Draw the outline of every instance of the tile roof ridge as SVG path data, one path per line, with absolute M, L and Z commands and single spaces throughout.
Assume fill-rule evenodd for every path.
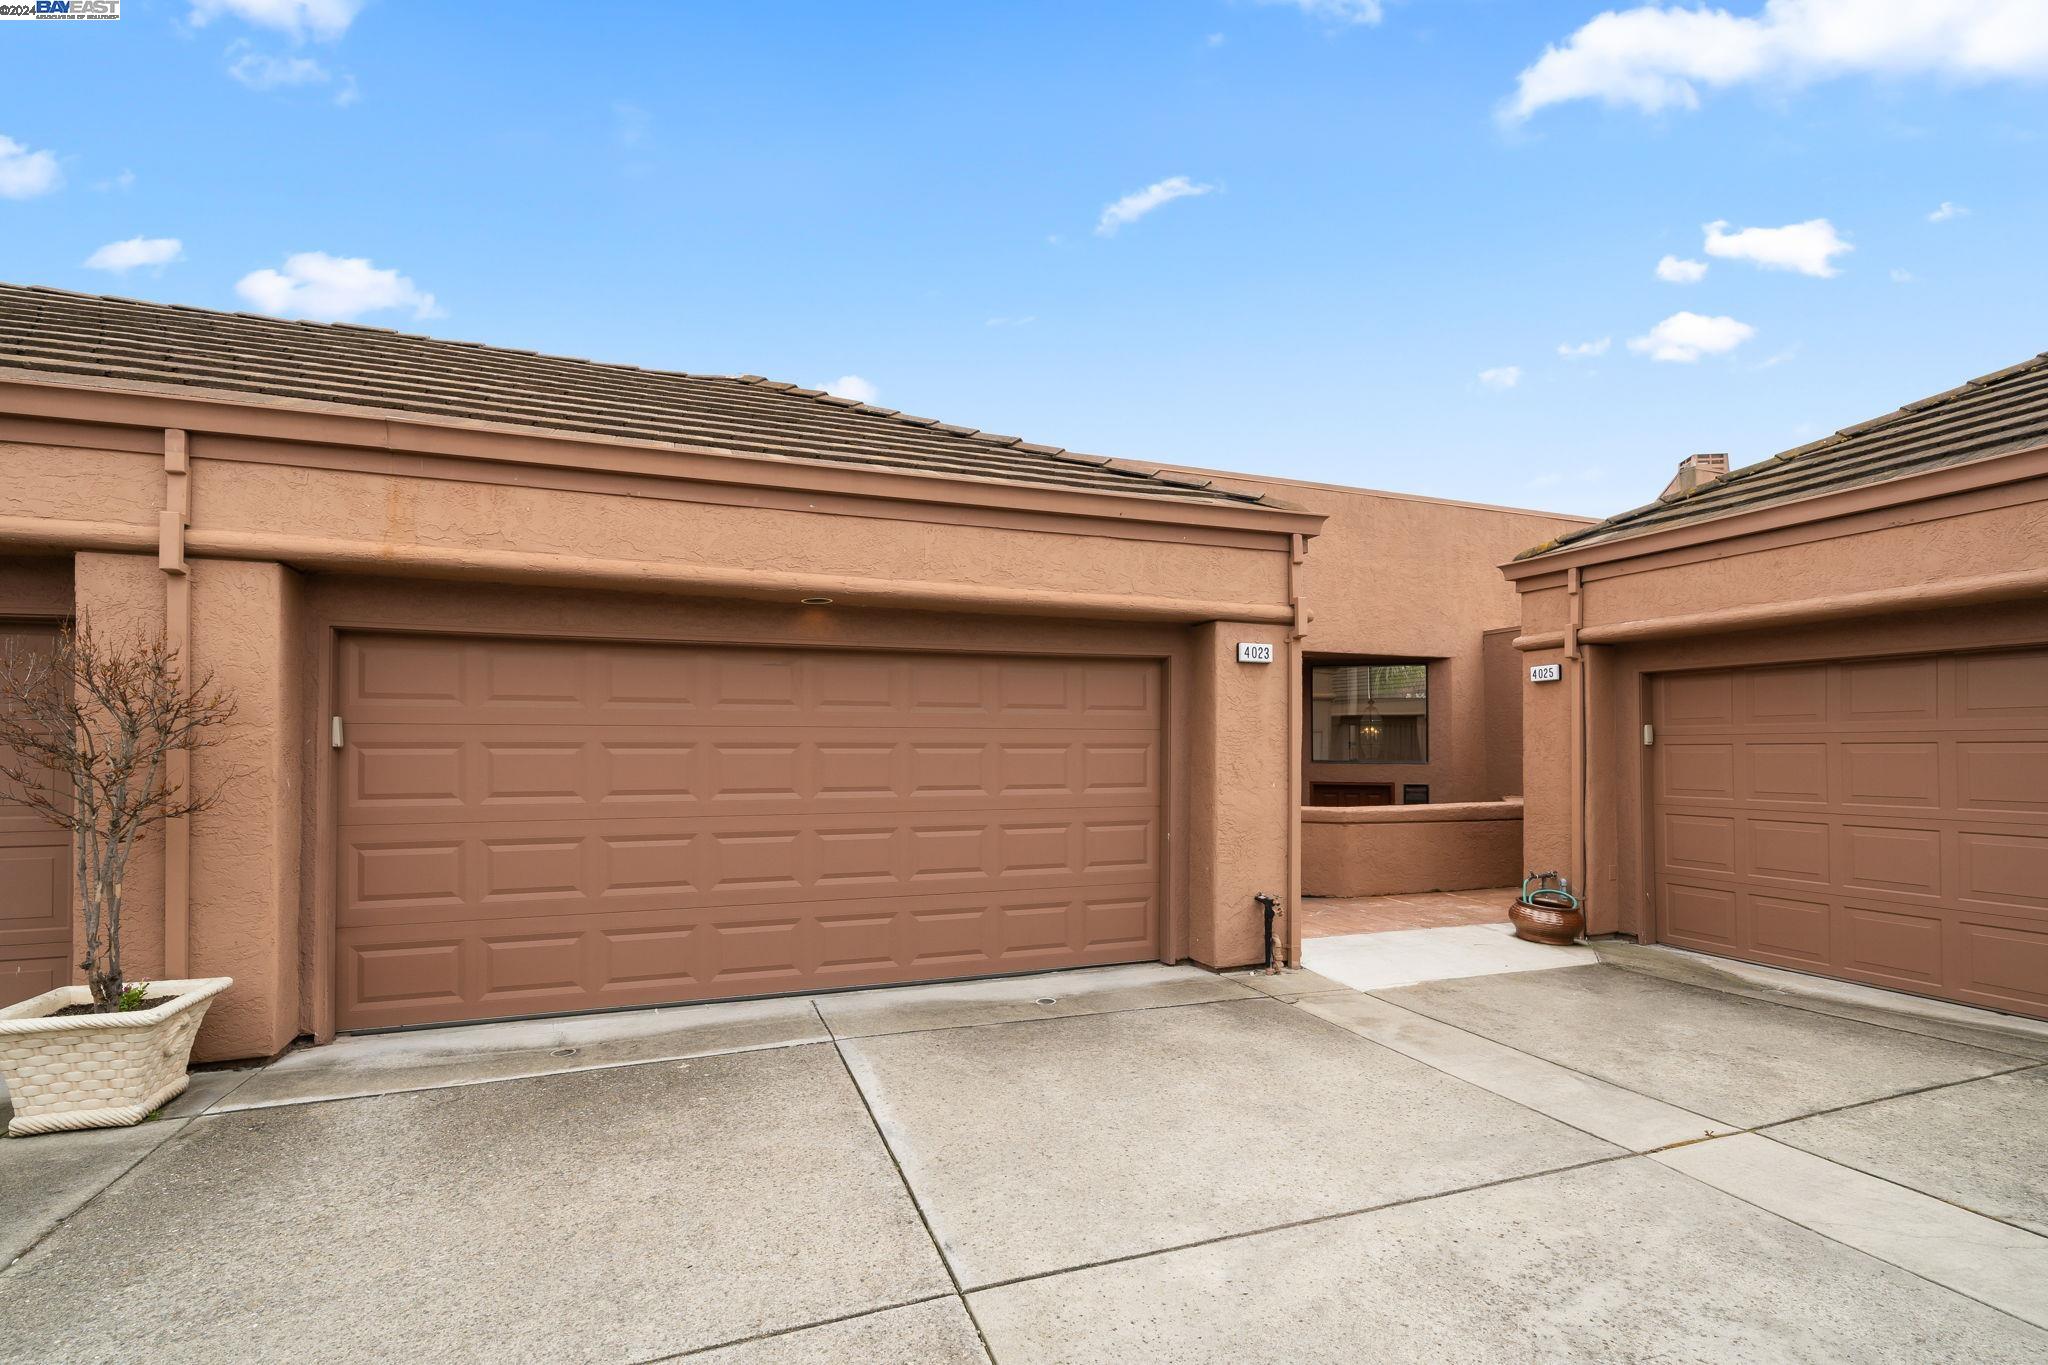
M 1800 460 L 1950 404 L 2012 380 L 2048 368 L 2048 350 L 2029 359 L 1977 377 L 1866 420 L 1848 425 L 1810 442 L 1760 458 L 1712 480 L 1685 490 L 1666 493 L 1649 503 L 1621 511 L 1597 523 L 1570 531 L 1516 556 L 1516 560 L 1532 558 L 1625 526 L 1648 514 L 1711 493 L 1716 494 L 1730 486 L 1782 468 L 1787 462 Z

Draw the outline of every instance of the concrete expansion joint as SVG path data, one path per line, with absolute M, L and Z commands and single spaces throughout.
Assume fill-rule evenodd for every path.
M 785 1327 L 688 1349 L 684 1351 L 637 1359 L 624 1365 L 660 1365 L 664 1362 L 691 1359 L 749 1344 L 774 1340 L 819 1328 L 859 1321 L 892 1311 L 960 1298 L 957 1293 L 940 1293 L 920 1296 L 854 1312 L 800 1323 Z
M 933 1224 L 930 1214 L 903 1165 L 902 1160 L 845 1050 L 814 1000 L 812 1006 L 829 1037 L 835 1054 L 894 1170 L 944 1271 L 985 1355 L 993 1361 L 994 1355 L 981 1322 L 969 1302 L 955 1266 Z
M 1118 1256 L 1112 1256 L 977 1284 L 968 1292 L 975 1294 L 1050 1279 L 1099 1268 L 1144 1261 L 1195 1249 L 1244 1241 L 1275 1233 L 1334 1223 L 1371 1214 L 1428 1203 L 1482 1191 L 1511 1186 L 1553 1176 L 1635 1160 L 1644 1154 L 1624 1150 L 1584 1160 L 1388 1201 L 1357 1206 L 1254 1228 L 1244 1229 Z

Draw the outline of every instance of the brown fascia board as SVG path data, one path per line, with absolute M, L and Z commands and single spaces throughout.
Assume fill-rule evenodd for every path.
M 1497 566 L 1509 581 L 1517 582 L 1578 567 L 1652 555 L 1666 550 L 1743 537 L 1874 509 L 1930 500 L 1969 490 L 2048 476 L 2048 441 L 1844 489 L 1828 489 L 1758 508 L 1738 509 L 1653 530 L 1580 545 L 1568 544 L 1513 559 Z
M 656 453 L 685 465 L 659 471 L 667 477 L 723 484 L 755 485 L 939 505 L 1035 510 L 1094 519 L 1227 528 L 1314 536 L 1326 517 L 1275 499 L 1252 504 L 1035 484 L 965 474 L 811 462 L 799 458 L 402 412 L 298 399 L 255 399 L 251 395 L 184 385 L 71 376 L 54 383 L 46 372 L 0 367 L 0 411 L 72 422 L 254 437 L 292 443 L 355 447 L 520 464 L 542 464 L 581 469 L 608 468 L 605 459 L 631 452 Z

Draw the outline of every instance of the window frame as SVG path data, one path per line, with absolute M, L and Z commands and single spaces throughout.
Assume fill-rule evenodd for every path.
M 1432 762 L 1432 715 L 1438 659 L 1407 656 L 1323 656 L 1304 659 L 1301 684 L 1303 691 L 1303 757 L 1306 764 L 1318 766 L 1363 767 L 1425 767 Z M 1423 709 L 1420 716 L 1420 756 L 1415 758 L 1319 758 L 1315 756 L 1314 708 L 1316 699 L 1315 673 L 1317 669 L 1399 666 L 1420 666 L 1423 670 Z

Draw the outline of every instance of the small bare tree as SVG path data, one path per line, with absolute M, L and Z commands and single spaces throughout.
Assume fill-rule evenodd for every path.
M 6 794 L 70 833 L 85 939 L 82 961 L 94 1004 L 101 1012 L 117 1010 L 122 994 L 121 928 L 124 881 L 137 840 L 148 828 L 214 807 L 233 774 L 203 793 L 174 787 L 170 772 L 172 755 L 215 747 L 223 741 L 237 704 L 206 672 L 188 681 L 181 676 L 177 653 L 164 638 L 117 640 L 93 632 L 82 614 L 74 627 L 62 631 L 52 651 L 13 648 L 0 658 L 0 782 L 14 789 Z

